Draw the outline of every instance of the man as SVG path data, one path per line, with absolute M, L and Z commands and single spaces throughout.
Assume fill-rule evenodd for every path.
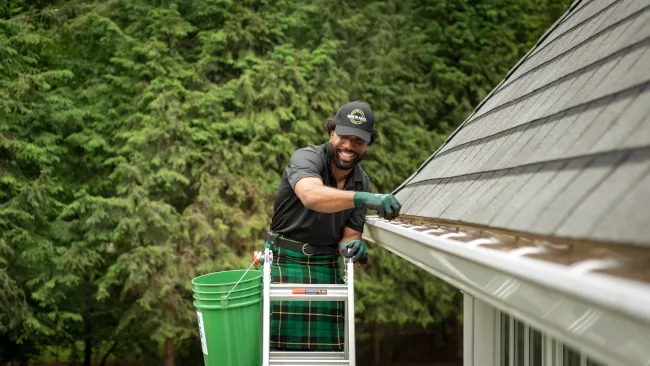
M 374 115 L 369 106 L 361 101 L 346 103 L 337 111 L 335 118 L 326 120 L 325 125 L 330 137 L 328 142 L 318 146 L 310 146 L 297 150 L 292 156 L 284 172 L 274 206 L 274 214 L 270 230 L 267 234 L 265 247 L 271 248 L 274 257 L 271 269 L 273 283 L 343 284 L 338 260 L 342 249 L 348 251 L 354 262 L 365 263 L 367 259 L 367 249 L 361 239 L 367 208 L 375 209 L 382 218 L 393 219 L 398 216 L 401 206 L 392 194 L 378 195 L 370 193 L 370 180 L 358 165 L 366 153 L 367 149 L 378 137 L 378 132 L 374 125 Z M 344 302 L 319 302 L 280 301 L 271 303 L 271 349 L 290 351 L 342 351 L 344 344 Z

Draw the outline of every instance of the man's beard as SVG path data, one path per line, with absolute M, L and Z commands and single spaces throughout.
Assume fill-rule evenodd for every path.
M 349 152 L 356 154 L 356 156 L 353 160 L 348 162 L 340 160 L 339 155 L 339 151 L 329 142 L 330 148 L 330 159 L 335 165 L 338 169 L 343 170 L 349 170 L 354 168 L 364 157 L 365 153 L 358 153 L 354 151 L 341 148 L 339 148 L 340 151 Z

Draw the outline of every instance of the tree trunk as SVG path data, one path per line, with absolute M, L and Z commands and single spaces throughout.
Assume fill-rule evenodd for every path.
M 101 360 L 100 366 L 105 366 L 108 358 L 110 354 L 114 351 L 119 341 L 115 340 L 110 348 L 104 355 Z
M 164 366 L 174 366 L 174 340 L 170 338 L 169 338 L 165 340 L 165 349 Z
M 90 313 L 92 312 L 92 308 L 87 316 L 84 317 L 84 357 L 83 366 L 92 366 L 92 330 L 93 332 Z
M 384 332 L 383 337 L 387 338 L 387 342 L 384 342 L 385 349 L 381 349 L 384 351 L 384 362 L 389 365 L 392 364 L 395 347 L 396 340 L 394 336 L 395 333 L 393 329 L 391 329 L 387 332 Z
M 84 340 L 84 361 L 83 365 L 86 366 L 92 366 L 91 361 L 92 363 L 92 344 L 91 335 L 87 334 Z
M 374 365 L 379 365 L 381 361 L 381 348 L 380 329 L 380 325 L 376 322 L 373 330 L 374 348 Z

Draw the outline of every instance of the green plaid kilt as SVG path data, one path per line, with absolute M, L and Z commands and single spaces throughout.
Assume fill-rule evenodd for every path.
M 344 318 L 345 312 L 344 301 L 272 301 L 271 306 L 270 333 L 271 348 L 288 351 L 342 351 L 344 344 Z M 272 283 L 331 284 L 343 284 L 338 254 L 305 256 L 301 251 L 287 249 L 265 242 L 265 248 L 271 248 L 273 255 L 273 262 L 271 267 Z

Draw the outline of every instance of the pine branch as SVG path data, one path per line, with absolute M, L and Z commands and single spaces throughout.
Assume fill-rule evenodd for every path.
M 58 8 L 53 9 L 49 8 L 43 10 L 36 14 L 22 15 L 9 19 L 10 22 L 18 22 L 35 18 L 45 15 L 54 15 L 60 12 L 72 9 L 78 3 L 74 2 L 69 2 L 63 6 Z M 81 11 L 96 7 L 96 3 L 91 4 L 83 4 L 75 8 L 75 10 L 79 10 Z

